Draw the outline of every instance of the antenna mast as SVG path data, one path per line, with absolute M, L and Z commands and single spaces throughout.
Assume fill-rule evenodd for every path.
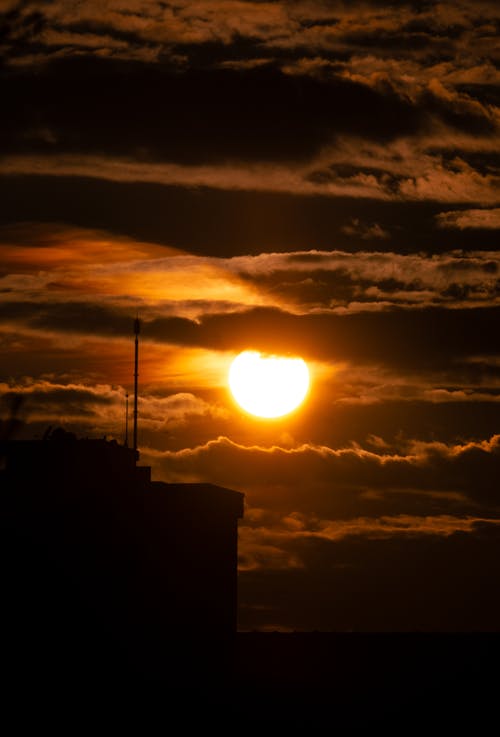
M 129 409 L 129 395 L 127 391 L 126 396 L 126 407 L 125 428 L 125 441 L 124 443 L 125 447 L 128 447 L 128 431 Z
M 137 429 L 138 407 L 138 364 L 139 344 L 140 322 L 138 315 L 134 321 L 135 347 L 135 360 L 134 383 L 134 401 L 133 424 L 133 448 L 135 452 L 137 449 Z

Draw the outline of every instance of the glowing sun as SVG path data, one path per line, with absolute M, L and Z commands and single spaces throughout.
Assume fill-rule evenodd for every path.
M 300 358 L 292 358 L 262 355 L 255 351 L 243 351 L 232 361 L 229 373 L 229 385 L 236 402 L 246 411 L 261 418 L 274 418 L 287 414 L 299 406 L 306 396 L 309 386 L 309 373 L 306 363 Z

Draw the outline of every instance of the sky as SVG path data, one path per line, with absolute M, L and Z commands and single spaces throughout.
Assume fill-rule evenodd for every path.
M 19 437 L 41 436 L 48 425 L 62 426 L 83 436 L 124 439 L 125 399 L 133 384 L 133 320 L 138 310 L 142 322 L 139 413 L 140 463 L 151 465 L 156 481 L 213 483 L 245 492 L 245 515 L 239 527 L 239 628 L 277 630 L 497 630 L 500 620 L 500 342 L 499 338 L 500 120 L 500 15 L 495 1 L 281 1 L 0 0 L 0 90 L 0 410 L 7 419 L 15 397 L 21 397 Z M 245 349 L 305 359 L 312 375 L 309 395 L 298 410 L 280 419 L 262 420 L 241 411 L 229 393 L 227 375 L 233 357 Z

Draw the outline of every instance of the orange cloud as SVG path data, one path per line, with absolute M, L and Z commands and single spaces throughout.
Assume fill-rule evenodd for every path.
M 67 428 L 79 431 L 106 433 L 122 441 L 125 417 L 126 390 L 123 386 L 71 380 L 64 381 L 53 378 L 37 378 L 26 377 L 16 381 L 0 382 L 0 403 L 13 396 L 23 398 L 24 420 L 28 422 L 47 425 L 64 424 Z M 189 392 L 176 392 L 165 395 L 142 388 L 138 401 L 141 431 L 166 434 L 198 417 L 206 418 L 208 423 L 217 418 L 224 419 L 229 415 L 227 409 L 220 404 L 210 403 L 201 397 Z M 130 391 L 130 409 L 132 400 L 132 391 Z
M 37 272 L 41 270 L 59 270 L 65 273 L 73 267 L 92 266 L 99 264 L 115 264 L 127 261 L 152 259 L 182 253 L 176 249 L 136 240 L 104 231 L 81 228 L 58 223 L 18 223 L 0 228 L 0 241 L 2 245 L 2 263 L 4 270 L 16 273 Z
M 311 518 L 295 512 L 291 517 L 278 518 L 262 526 L 247 526 L 244 521 L 239 528 L 239 571 L 296 569 L 306 568 L 306 562 L 302 559 L 297 545 L 312 540 L 333 543 L 353 537 L 377 540 L 399 537 L 416 538 L 431 536 L 446 538 L 457 533 L 474 534 L 481 523 L 496 526 L 500 525 L 500 519 L 475 516 L 467 516 L 463 517 L 447 514 L 419 516 L 404 514 L 376 517 L 362 517 L 334 520 Z M 290 521 L 298 523 L 299 529 L 290 528 Z
M 145 162 L 131 158 L 55 153 L 50 156 L 27 154 L 4 156 L 2 166 L 3 174 L 22 175 L 83 176 L 118 182 L 148 182 L 186 187 L 208 187 L 213 189 L 287 193 L 313 196 L 369 198 L 387 201 L 409 201 L 466 202 L 493 205 L 500 202 L 500 179 L 495 171 L 482 172 L 467 161 L 467 152 L 483 151 L 495 153 L 498 147 L 500 120 L 494 131 L 482 136 L 461 133 L 435 120 L 425 134 L 397 138 L 390 142 L 379 143 L 358 137 L 338 135 L 322 151 L 305 162 L 270 163 L 233 160 L 214 164 L 180 164 L 167 161 Z M 461 148 L 462 153 L 449 160 L 442 152 Z
M 49 292 L 52 299 L 66 299 L 74 292 L 127 305 L 130 311 L 155 304 L 178 303 L 178 314 L 194 315 L 189 302 L 204 303 L 207 310 L 211 301 L 222 306 L 226 303 L 256 305 L 264 303 L 256 286 L 244 281 L 233 272 L 219 266 L 216 259 L 189 256 L 174 248 L 141 242 L 109 233 L 55 224 L 45 225 L 34 223 L 0 228 L 4 274 L 2 287 L 9 293 L 18 292 L 28 298 L 38 291 L 41 298 Z
M 397 491 L 402 489 L 429 491 L 462 492 L 486 501 L 500 509 L 500 500 L 494 479 L 498 471 L 500 456 L 500 435 L 486 441 L 472 442 L 461 445 L 448 445 L 444 443 L 413 442 L 406 453 L 377 452 L 360 447 L 336 448 L 305 443 L 295 448 L 243 446 L 224 436 L 193 448 L 161 452 L 151 449 L 144 449 L 144 455 L 159 477 L 172 481 L 187 480 L 192 481 L 209 480 L 217 484 L 247 490 L 250 499 L 266 497 L 269 504 L 284 504 L 288 495 L 290 505 L 298 498 L 319 503 L 323 495 L 333 495 L 331 503 L 335 505 L 335 495 L 373 490 Z M 476 478 L 475 465 L 481 462 L 481 477 Z
M 442 228 L 473 229 L 500 229 L 500 208 L 492 208 L 488 209 L 475 209 L 448 211 L 439 214 L 436 218 L 438 226 Z

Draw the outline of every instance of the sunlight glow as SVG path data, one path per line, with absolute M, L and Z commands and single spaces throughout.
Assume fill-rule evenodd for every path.
M 306 363 L 300 358 L 290 358 L 274 356 L 267 356 L 255 351 L 244 351 L 233 360 L 229 373 L 229 385 L 236 402 L 246 411 L 261 418 L 273 418 L 282 416 L 289 413 L 300 405 L 309 390 L 309 373 Z

